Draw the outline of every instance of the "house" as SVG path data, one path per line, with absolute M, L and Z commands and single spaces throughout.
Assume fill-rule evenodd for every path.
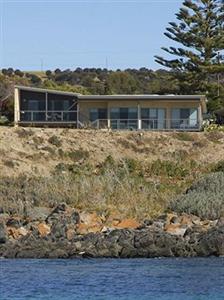
M 206 97 L 202 95 L 84 95 L 68 92 L 20 86 L 15 86 L 15 98 L 14 105 L 15 125 L 27 125 L 40 126 L 44 125 L 65 126 L 72 126 L 76 128 L 110 128 L 116 130 L 173 130 L 200 131 L 204 113 L 206 113 Z

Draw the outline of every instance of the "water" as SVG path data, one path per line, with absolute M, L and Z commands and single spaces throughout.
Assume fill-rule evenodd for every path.
M 184 300 L 193 299 L 198 300 L 211 299 L 213 300 L 224 299 L 224 258 L 195 258 L 185 259 L 166 258 L 162 259 L 132 259 L 128 260 L 104 259 L 64 260 L 0 260 L 0 300 L 40 299 L 49 300 L 67 299 L 71 300 L 88 299 L 100 299 L 104 300 L 111 299 L 137 299 Z

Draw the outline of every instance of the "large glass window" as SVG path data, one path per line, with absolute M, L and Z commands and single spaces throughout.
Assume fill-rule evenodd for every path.
M 162 129 L 166 128 L 165 115 L 165 109 L 155 108 L 142 108 L 141 111 L 142 129 Z
M 20 91 L 20 120 L 23 121 L 45 121 L 46 117 L 46 112 L 45 114 L 46 106 L 46 98 L 45 93 L 28 91 Z
M 137 129 L 138 127 L 138 120 L 137 108 L 133 107 L 128 107 L 123 108 L 111 108 L 110 112 L 111 126 L 114 129 Z
M 197 127 L 198 121 L 197 109 L 195 108 L 175 108 L 177 109 L 172 109 L 172 113 L 171 128 L 175 129 L 179 129 L 192 128 Z
M 76 113 L 77 107 L 77 103 L 76 99 L 72 96 L 68 95 L 58 94 L 48 93 L 48 105 L 47 120 L 50 122 L 63 122 L 76 121 L 77 119 L 77 111 Z
M 106 120 L 107 118 L 107 109 L 103 108 L 93 108 L 91 109 L 90 110 L 90 121 L 92 122 L 98 120 Z

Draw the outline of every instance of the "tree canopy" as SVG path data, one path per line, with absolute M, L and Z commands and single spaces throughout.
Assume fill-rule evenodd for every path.
M 217 88 L 218 80 L 214 82 L 214 75 L 218 78 L 224 71 L 224 0 L 185 0 L 182 6 L 176 16 L 176 22 L 170 22 L 164 35 L 173 41 L 173 46 L 161 48 L 172 57 L 166 58 L 159 56 L 155 56 L 156 62 L 172 70 L 175 76 L 180 81 L 180 89 L 181 93 L 189 93 L 193 91 L 194 93 L 207 92 L 214 99 L 220 97 L 221 93 L 217 94 L 218 86 Z

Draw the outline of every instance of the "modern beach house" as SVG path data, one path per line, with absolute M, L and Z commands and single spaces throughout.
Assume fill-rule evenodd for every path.
M 167 130 L 200 131 L 204 113 L 206 113 L 206 97 L 202 95 L 84 95 L 68 92 L 20 86 L 15 86 L 14 113 L 14 117 L 15 125 L 50 126 L 71 126 L 77 128 L 95 128 L 97 129 L 110 128 L 114 130 Z

